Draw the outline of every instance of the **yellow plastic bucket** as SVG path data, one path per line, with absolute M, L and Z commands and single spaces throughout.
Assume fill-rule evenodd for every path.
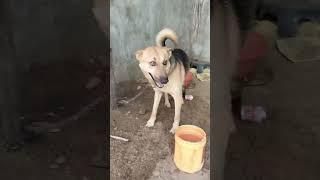
M 206 144 L 206 133 L 200 128 L 196 126 L 192 125 L 182 125 L 177 128 L 175 134 L 175 138 L 174 161 L 177 168 L 184 172 L 190 173 L 194 173 L 201 170 L 203 166 L 204 160 L 204 148 Z

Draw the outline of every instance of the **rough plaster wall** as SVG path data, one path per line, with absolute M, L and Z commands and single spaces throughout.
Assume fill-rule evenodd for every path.
M 112 66 L 117 82 L 139 78 L 142 74 L 138 68 L 138 66 L 134 56 L 135 51 L 155 44 L 155 36 L 162 28 L 167 27 L 171 28 L 176 31 L 179 37 L 181 48 L 185 50 L 191 58 L 195 58 L 210 62 L 210 11 L 209 0 L 177 0 L 173 1 L 169 0 L 111 0 L 110 7 L 110 40 L 112 51 Z

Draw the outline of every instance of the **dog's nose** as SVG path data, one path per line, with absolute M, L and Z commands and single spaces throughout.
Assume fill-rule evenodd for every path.
M 168 81 L 168 77 L 160 77 L 160 82 L 163 84 L 167 84 L 169 80 Z

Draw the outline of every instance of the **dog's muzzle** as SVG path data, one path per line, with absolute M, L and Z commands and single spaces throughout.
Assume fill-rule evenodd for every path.
M 168 77 L 165 77 L 161 76 L 160 79 L 160 83 L 165 84 L 167 84 L 169 82 Z
M 167 84 L 169 82 L 168 77 L 165 77 L 163 76 L 159 78 L 159 81 L 155 80 L 155 78 L 151 75 L 153 74 L 149 73 L 150 77 L 151 77 L 155 84 L 158 88 L 163 88 L 165 84 Z

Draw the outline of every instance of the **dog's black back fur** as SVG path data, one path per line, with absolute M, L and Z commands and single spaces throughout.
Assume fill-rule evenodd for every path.
M 187 72 L 190 66 L 190 64 L 188 63 L 190 63 L 187 55 L 183 50 L 179 49 L 174 49 L 172 52 L 172 54 L 177 62 L 178 63 L 182 63 L 184 67 L 186 72 Z
M 180 49 L 174 49 L 172 52 L 172 54 L 174 58 L 176 61 L 176 63 L 181 63 L 184 67 L 186 73 L 189 70 L 190 64 L 187 54 L 182 50 Z M 183 87 L 182 94 L 184 100 L 185 97 L 185 93 L 186 95 L 185 88 L 186 87 Z

